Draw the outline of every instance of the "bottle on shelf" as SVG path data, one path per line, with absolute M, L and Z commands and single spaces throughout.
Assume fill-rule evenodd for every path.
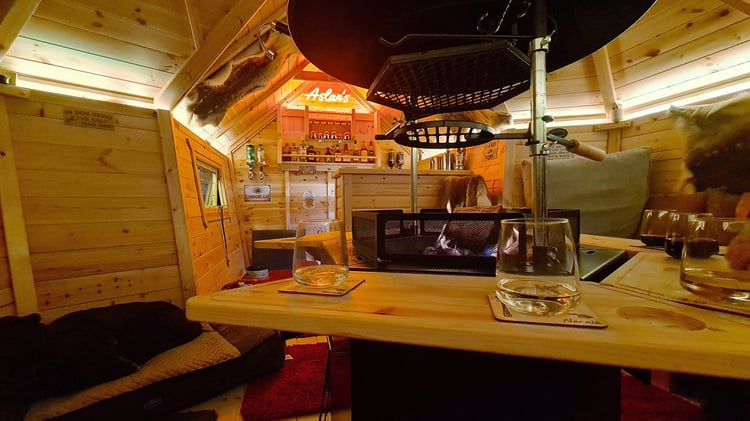
M 307 162 L 316 162 L 316 152 L 312 144 L 307 146 Z
M 342 155 L 344 164 L 345 163 L 347 163 L 351 162 L 351 157 L 347 142 L 346 144 L 345 142 Z
M 298 155 L 297 157 L 298 150 L 296 144 L 297 143 L 292 143 L 292 145 L 290 149 L 290 153 L 292 156 L 290 157 L 292 162 L 297 162 L 298 160 Z
M 338 144 L 335 146 L 334 155 L 334 163 L 341 163 L 342 161 L 341 150 Z
M 465 148 L 459 148 L 457 149 L 456 158 L 456 169 L 459 170 L 463 170 L 465 166 Z
M 327 147 L 326 149 L 324 162 L 329 163 L 333 162 L 333 154 L 331 150 L 331 147 Z
M 357 144 L 357 140 L 353 140 L 353 148 L 351 152 L 352 157 L 351 160 L 352 163 L 359 163 L 360 161 L 360 150 Z
M 311 130 L 309 135 L 311 139 L 317 139 L 318 137 L 318 135 L 316 131 L 315 130 Z
M 282 148 L 282 161 L 289 161 L 290 159 L 291 150 L 288 142 L 285 142 Z
M 370 141 L 369 144 L 368 155 L 367 153 L 369 163 L 376 163 L 375 148 L 373 141 Z
M 395 164 L 395 154 L 393 148 L 390 148 L 387 155 L 387 164 L 390 169 L 394 169 L 393 168 Z
M 361 148 L 359 152 L 360 157 L 359 161 L 362 163 L 367 163 L 368 161 L 368 150 L 364 142 L 363 141 Z
M 305 144 L 304 140 L 300 143 L 299 150 L 299 161 L 303 162 L 307 161 L 307 156 L 306 158 L 307 152 L 307 147 Z

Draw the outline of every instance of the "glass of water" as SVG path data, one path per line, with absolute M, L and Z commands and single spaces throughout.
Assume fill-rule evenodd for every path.
M 577 305 L 580 300 L 580 289 L 576 247 L 568 220 L 564 218 L 522 219 L 502 219 L 496 270 L 496 295 L 498 299 L 513 310 L 524 313 L 538 315 L 556 315 L 563 314 Z
M 348 258 L 348 248 L 343 221 L 329 220 L 307 220 L 299 222 L 297 226 L 293 259 L 293 279 L 304 286 L 323 288 L 333 287 L 339 285 L 347 280 L 349 275 Z

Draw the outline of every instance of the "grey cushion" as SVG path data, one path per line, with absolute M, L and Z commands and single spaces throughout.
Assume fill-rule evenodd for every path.
M 580 228 L 581 233 L 633 238 L 635 236 L 649 194 L 648 181 L 651 148 L 639 148 L 610 154 L 601 162 L 578 157 L 569 159 L 547 160 L 547 208 L 581 209 Z M 527 201 L 527 207 L 531 207 L 532 171 L 530 159 L 521 161 L 525 196 Z

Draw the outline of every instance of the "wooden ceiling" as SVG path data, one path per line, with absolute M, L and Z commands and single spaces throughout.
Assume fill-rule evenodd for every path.
M 19 81 L 45 82 L 173 110 L 177 116 L 184 107 L 183 98 L 196 84 L 213 73 L 238 52 L 256 41 L 262 23 L 284 19 L 286 4 L 284 0 L 41 0 L 2 0 L 0 4 L 0 69 L 17 74 Z M 549 113 L 559 121 L 585 118 L 600 119 L 611 118 L 612 109 L 619 106 L 627 117 L 665 103 L 729 84 L 750 84 L 750 0 L 658 0 L 653 8 L 631 28 L 600 51 L 549 75 L 547 104 Z M 274 119 L 278 104 L 294 92 L 300 80 L 327 79 L 300 55 L 283 64 L 265 89 L 246 96 L 231 108 L 219 126 L 202 127 L 187 122 L 190 127 L 225 154 Z M 528 118 L 530 95 L 523 94 L 503 104 L 518 123 Z M 381 109 L 381 127 L 387 128 L 399 111 Z

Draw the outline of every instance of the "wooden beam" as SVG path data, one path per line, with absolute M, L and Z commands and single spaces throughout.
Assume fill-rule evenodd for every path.
M 230 12 L 226 14 L 210 33 L 199 50 L 195 51 L 173 78 L 154 99 L 154 103 L 160 108 L 172 110 L 181 99 L 185 95 L 198 83 L 203 79 L 206 73 L 239 34 L 256 13 L 260 10 L 265 0 L 239 0 Z
M 194 49 L 199 50 L 203 43 L 203 35 L 202 31 L 200 27 L 199 19 L 196 13 L 195 5 L 192 3 L 196 0 L 184 0 L 188 22 L 190 27 L 192 39 L 193 39 Z
M 749 16 L 750 16 L 750 2 L 745 0 L 721 0 L 725 3 L 733 7 Z
M 175 139 L 171 114 L 165 110 L 157 110 L 157 116 L 160 134 L 160 138 L 172 217 L 172 223 L 174 231 L 177 250 L 182 294 L 183 294 L 183 302 L 196 294 L 195 279 L 190 248 L 190 238 L 187 225 L 187 220 L 182 193 L 180 177 L 178 169 L 178 160 L 175 145 Z
M 621 109 L 618 103 L 614 85 L 608 51 L 606 45 L 592 54 L 596 72 L 597 79 L 602 98 L 605 113 L 610 121 L 619 120 L 621 115 L 614 111 Z
M 12 44 L 25 25 L 31 17 L 39 4 L 42 0 L 9 0 L 11 2 L 0 5 L 0 63 L 8 51 Z
M 22 204 L 9 121 L 7 104 L 4 96 L 0 96 L 0 203 L 11 277 L 11 282 L 17 315 L 21 316 L 39 311 L 34 277 L 31 263 L 29 246 L 25 220 Z

